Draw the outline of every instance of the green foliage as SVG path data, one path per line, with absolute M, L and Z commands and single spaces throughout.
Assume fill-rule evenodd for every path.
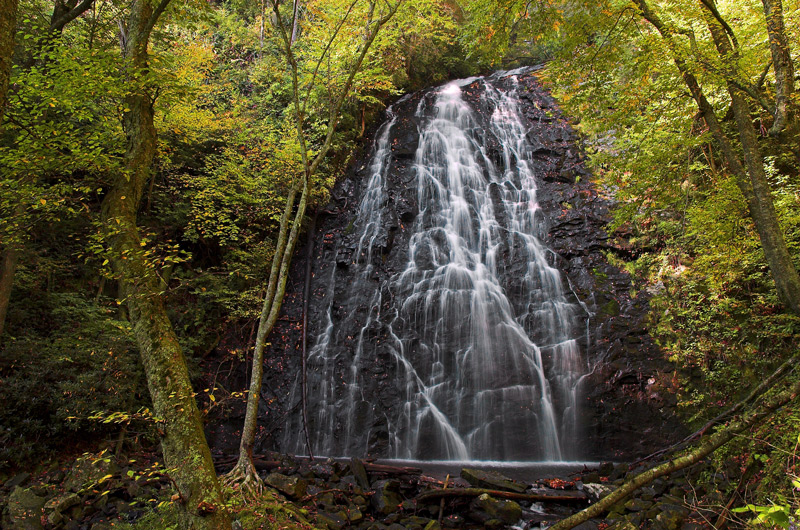
M 94 419 L 99 411 L 122 411 L 133 413 L 148 403 L 143 373 L 127 322 L 116 321 L 112 312 L 81 296 L 70 293 L 43 293 L 34 291 L 22 292 L 28 295 L 13 304 L 11 320 L 27 322 L 26 332 L 4 342 L 2 354 L 0 396 L 4 405 L 0 411 L 0 467 L 22 464 L 32 458 L 40 459 L 50 451 L 63 446 L 65 439 L 77 441 L 88 436 L 98 437 L 111 436 L 119 430 L 116 426 L 101 423 Z

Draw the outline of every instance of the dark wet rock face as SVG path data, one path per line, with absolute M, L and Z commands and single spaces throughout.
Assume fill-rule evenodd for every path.
M 377 131 L 373 151 L 336 185 L 317 223 L 309 315 L 309 414 L 312 445 L 316 454 L 389 457 L 530 460 L 545 459 L 626 460 L 652 453 L 683 432 L 673 413 L 675 402 L 669 388 L 670 368 L 645 327 L 648 302 L 644 292 L 633 298 L 628 274 L 607 262 L 605 252 L 629 258 L 631 251 L 622 234 L 607 235 L 609 204 L 594 188 L 574 132 L 550 96 L 530 74 L 486 80 L 479 79 L 460 87 L 460 101 L 470 109 L 467 140 L 481 147 L 473 165 L 510 173 L 508 179 L 484 177 L 480 195 L 464 195 L 470 215 L 462 217 L 430 205 L 442 191 L 419 182 L 432 176 L 419 172 L 418 163 L 430 140 L 423 133 L 442 114 L 441 88 L 419 92 L 396 102 L 386 124 Z M 299 244 L 281 318 L 269 340 L 257 452 L 269 450 L 306 453 L 301 427 L 299 381 L 304 252 Z M 486 315 L 476 315 L 475 298 L 465 294 L 486 260 L 455 267 L 452 256 L 468 246 L 452 234 L 469 232 L 494 242 L 491 263 L 515 324 L 526 336 L 513 342 L 499 305 L 487 305 Z M 493 129 L 501 105 L 486 90 L 513 95 L 523 140 L 509 161 L 509 140 Z M 231 414 L 212 423 L 210 439 L 217 449 L 235 453 L 241 418 Z M 480 341 L 473 320 L 484 319 L 487 348 L 495 361 L 493 365 L 469 365 Z M 537 201 L 529 232 L 522 229 L 508 198 Z M 557 302 L 549 302 L 534 292 L 554 276 Z M 563 354 L 566 343 L 573 346 L 579 368 L 564 369 Z M 532 237 L 541 246 L 542 264 L 518 257 L 530 251 Z M 545 397 L 549 402 L 556 447 L 540 425 L 546 423 Z M 536 350 L 542 358 L 539 369 L 518 362 Z M 533 192 L 524 191 L 524 170 L 536 176 Z M 491 226 L 483 225 L 478 211 L 491 211 Z M 555 305 L 567 312 L 554 321 Z M 543 389 L 537 370 L 549 381 Z M 464 225 L 453 229 L 453 218 Z M 464 305 L 452 304 L 462 296 Z

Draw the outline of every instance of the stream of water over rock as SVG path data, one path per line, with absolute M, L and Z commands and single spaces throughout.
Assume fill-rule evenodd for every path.
M 548 221 L 537 201 L 538 176 L 531 163 L 536 151 L 528 136 L 529 126 L 518 105 L 519 82 L 514 74 L 497 74 L 491 77 L 450 83 L 421 98 L 416 109 L 417 147 L 402 160 L 391 148 L 397 119 L 391 108 L 378 134 L 361 199 L 344 241 L 332 252 L 338 267 L 331 267 L 323 281 L 325 311 L 309 354 L 309 409 L 314 453 L 324 455 L 366 454 L 383 437 L 386 457 L 430 460 L 563 460 L 580 458 L 575 443 L 580 436 L 579 413 L 580 380 L 590 369 L 585 353 L 588 311 L 572 296 L 546 241 Z M 412 204 L 400 217 L 399 228 L 386 218 L 391 195 L 386 176 L 396 164 L 407 165 L 408 185 L 415 188 Z M 380 407 L 375 382 L 394 385 L 393 405 Z M 389 249 L 400 256 L 397 269 L 381 276 L 375 266 L 385 263 Z M 303 452 L 304 444 L 294 429 L 287 429 L 286 449 Z M 474 89 L 467 99 L 463 91 L 468 85 Z M 392 362 L 375 364 L 383 356 Z

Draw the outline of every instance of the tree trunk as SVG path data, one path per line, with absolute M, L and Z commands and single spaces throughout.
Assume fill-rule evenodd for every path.
M 251 379 L 247 400 L 246 413 L 240 445 L 239 459 L 236 466 L 228 475 L 229 482 L 243 481 L 245 487 L 250 487 L 259 480 L 252 462 L 258 416 L 258 408 L 263 377 L 263 360 L 267 337 L 278 318 L 288 278 L 289 267 L 294 248 L 300 233 L 300 227 L 307 203 L 308 189 L 308 179 L 305 178 L 299 204 L 290 228 L 290 220 L 297 192 L 296 188 L 290 192 L 280 224 L 278 244 L 273 257 L 268 287 L 262 309 L 253 356 Z
M 313 160 L 309 160 L 304 120 L 306 101 L 301 104 L 297 60 L 293 52 L 292 27 L 285 26 L 279 12 L 279 0 L 271 0 L 275 21 L 284 45 L 284 52 L 292 71 L 293 100 L 295 125 L 304 169 L 301 196 L 293 220 L 289 223 L 297 188 L 290 193 L 281 221 L 277 247 L 272 263 L 267 292 L 262 308 L 254 351 L 252 369 L 238 463 L 226 476 L 226 482 L 231 485 L 240 483 L 247 488 L 251 487 L 260 488 L 260 479 L 255 471 L 252 454 L 258 417 L 258 408 L 263 375 L 263 357 L 267 338 L 279 316 L 294 247 L 298 239 L 308 200 L 310 180 L 331 147 L 334 133 L 341 116 L 341 109 L 367 54 L 379 31 L 395 14 L 405 0 L 399 0 L 388 8 L 388 12 L 380 19 L 375 22 L 362 47 L 357 60 L 350 68 L 348 77 L 342 90 L 329 110 L 329 119 L 325 139 Z M 319 68 L 334 39 L 332 37 L 316 64 Z M 350 12 L 349 10 L 332 34 L 334 38 Z
M 2 337 L 11 291 L 20 253 L 16 247 L 10 246 L 5 252 L 3 256 L 2 269 L 0 279 L 0 337 Z
M 774 121 L 769 133 L 774 136 L 780 133 L 794 118 L 791 112 L 791 100 L 794 90 L 794 71 L 791 54 L 785 29 L 782 4 L 782 0 L 762 0 L 767 31 L 769 39 L 775 77 L 775 108 Z
M 744 193 L 754 223 L 781 301 L 793 311 L 796 315 L 800 315 L 800 279 L 786 245 L 774 206 L 771 191 L 764 167 L 757 136 L 750 114 L 750 109 L 743 95 L 732 82 L 728 80 L 727 87 L 730 97 L 749 180 L 751 193 Z M 719 54 L 728 71 L 728 78 L 733 79 L 734 67 L 731 62 L 738 57 L 738 51 L 731 43 L 724 29 L 710 13 L 706 11 L 708 25 Z M 739 184 L 741 188 L 747 185 Z
M 232 524 L 222 502 L 222 496 L 201 422 L 183 353 L 160 296 L 161 286 L 153 264 L 148 260 L 142 247 L 136 222 L 136 216 L 146 182 L 150 176 L 156 151 L 156 132 L 153 120 L 153 105 L 148 91 L 134 82 L 124 102 L 128 110 L 122 119 L 127 141 L 124 173 L 117 175 L 102 204 L 102 216 L 105 229 L 105 240 L 110 250 L 110 260 L 119 278 L 145 371 L 166 466 L 179 492 L 184 527 L 195 530 L 229 530 Z M 132 3 L 123 53 L 131 80 L 147 70 L 148 62 L 147 46 L 152 28 L 168 0 L 155 7 L 152 0 L 139 0 Z
M 8 89 L 13 56 L 14 42 L 14 38 L 16 30 L 16 24 L 18 0 L 0 0 L 0 132 L 2 132 L 2 121 L 7 103 L 7 93 Z

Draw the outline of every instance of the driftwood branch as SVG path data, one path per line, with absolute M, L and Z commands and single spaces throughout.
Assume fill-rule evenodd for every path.
M 537 492 L 539 493 L 520 493 L 481 488 L 450 488 L 424 492 L 415 498 L 418 503 L 446 497 L 475 497 L 486 494 L 496 498 L 534 502 L 585 502 L 589 499 L 583 492 L 565 492 L 558 494 Z

